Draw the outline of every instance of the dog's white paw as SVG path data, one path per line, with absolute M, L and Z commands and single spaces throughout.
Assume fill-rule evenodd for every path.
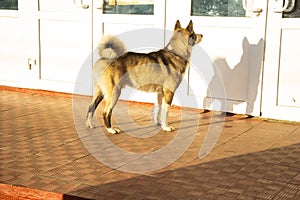
M 86 127 L 89 128 L 93 129 L 94 128 L 97 126 L 96 124 L 91 121 L 93 120 L 88 120 L 90 119 L 86 120 Z
M 93 117 L 92 113 L 88 113 L 88 115 L 86 121 L 86 127 L 89 128 L 93 129 L 94 128 L 97 126 L 93 121 Z
M 167 127 L 163 127 L 162 130 L 166 132 L 171 132 L 175 130 L 175 128 L 170 126 L 165 126 Z
M 157 118 L 153 116 L 152 119 L 153 123 L 156 125 L 161 126 L 161 121 L 157 119 Z
M 161 126 L 161 121 L 155 118 L 153 118 L 153 123 L 158 126 Z
M 121 132 L 121 130 L 116 128 L 107 128 L 108 133 L 113 134 L 117 134 Z

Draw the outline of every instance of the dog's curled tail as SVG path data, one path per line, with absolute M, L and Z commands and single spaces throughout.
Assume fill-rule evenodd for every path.
M 124 44 L 120 39 L 115 36 L 109 35 L 105 36 L 104 35 L 101 41 L 98 46 L 98 51 L 99 55 L 101 58 L 110 59 L 115 59 L 120 56 L 124 54 L 126 51 L 125 45 Z

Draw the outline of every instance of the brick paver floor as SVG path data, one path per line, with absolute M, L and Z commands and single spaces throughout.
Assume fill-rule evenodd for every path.
M 103 128 L 101 116 L 102 103 L 96 114 L 99 126 L 94 129 L 87 129 L 84 122 L 86 110 L 91 98 L 78 96 L 70 97 L 58 95 L 47 95 L 39 93 L 23 93 L 14 91 L 0 90 L 0 183 L 54 192 L 92 199 L 300 199 L 300 123 L 277 122 L 238 115 L 225 115 L 217 112 L 204 112 L 199 110 L 171 108 L 169 120 L 170 124 L 176 128 L 175 132 L 167 133 L 160 131 L 159 127 L 152 124 L 150 116 L 152 105 L 119 101 L 113 115 L 113 121 L 123 132 L 117 135 L 107 134 Z M 217 138 L 217 143 L 213 145 Z

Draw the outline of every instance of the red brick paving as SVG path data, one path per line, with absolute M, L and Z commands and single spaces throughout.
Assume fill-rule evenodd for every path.
M 182 110 L 173 107 L 170 112 L 170 124 L 178 129 L 186 130 L 180 141 L 192 139 L 191 144 L 176 161 L 165 167 L 159 168 L 168 156 L 168 151 L 164 152 L 161 159 L 152 159 L 149 166 L 144 166 L 144 160 L 148 159 L 147 155 L 163 148 L 172 142 L 178 136 L 177 132 L 165 133 L 152 126 L 149 115 L 152 106 L 148 104 L 118 102 L 114 120 L 123 129 L 123 133 L 116 135 L 104 134 L 103 138 L 108 138 L 110 142 L 98 141 L 103 125 L 101 119 L 101 107 L 97 113 L 99 125 L 96 129 L 90 130 L 85 128 L 83 120 L 90 97 L 76 97 L 72 99 L 67 95 L 50 95 L 46 93 L 0 90 L 0 183 L 28 188 L 93 199 L 300 199 L 300 123 L 275 122 L 254 118 L 249 118 L 240 115 L 226 116 L 224 125 L 221 121 L 222 117 L 220 113 L 196 111 L 190 108 L 190 114 L 184 116 Z M 212 151 L 205 158 L 198 158 L 199 150 L 213 119 L 215 126 L 222 126 L 222 132 L 218 142 Z M 137 156 L 120 158 L 115 156 L 105 157 L 106 153 L 113 153 L 115 146 Z M 131 170 L 158 167 L 157 171 L 152 171 L 141 173 L 130 173 L 125 170 L 132 166 Z M 107 162 L 113 162 L 115 166 L 106 166 L 93 156 L 104 156 Z M 158 132 L 151 135 L 153 130 Z M 4 194 L 1 187 L 0 194 Z M 196 129 L 195 135 L 191 132 Z M 129 112 L 123 112 L 129 108 Z

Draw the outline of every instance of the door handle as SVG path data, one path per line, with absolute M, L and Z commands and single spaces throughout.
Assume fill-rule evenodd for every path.
M 289 5 L 287 9 L 286 8 L 285 12 L 289 12 L 293 11 L 293 10 L 295 6 L 295 0 L 291 0 Z
M 90 6 L 86 4 L 82 4 L 81 7 L 84 9 L 88 9 L 89 7 Z
M 261 8 L 249 8 L 247 4 L 247 0 L 243 0 L 242 2 L 244 10 L 247 12 L 252 12 L 256 14 L 256 16 L 259 16 L 262 11 L 263 13 L 263 9 Z
M 77 7 L 81 7 L 83 9 L 89 9 L 90 6 L 88 4 L 84 4 L 83 0 L 73 0 L 73 4 Z
M 282 0 L 282 1 L 280 0 L 281 4 L 281 6 L 284 1 L 284 3 L 283 7 L 279 8 L 274 8 L 274 12 L 277 13 L 287 12 L 291 12 L 294 9 L 295 5 L 295 0 Z M 279 0 L 275 0 L 276 2 Z
M 278 1 L 280 2 L 276 4 L 282 3 L 281 4 L 281 6 L 284 1 L 284 3 L 283 7 L 279 8 L 274 8 L 273 12 L 274 11 L 276 13 L 281 13 L 285 11 L 288 7 L 289 5 L 289 1 L 287 0 L 275 0 L 277 3 Z
M 32 58 L 28 58 L 27 61 L 28 65 L 28 69 L 31 70 L 32 70 L 32 66 L 37 64 L 37 63 L 36 59 Z

